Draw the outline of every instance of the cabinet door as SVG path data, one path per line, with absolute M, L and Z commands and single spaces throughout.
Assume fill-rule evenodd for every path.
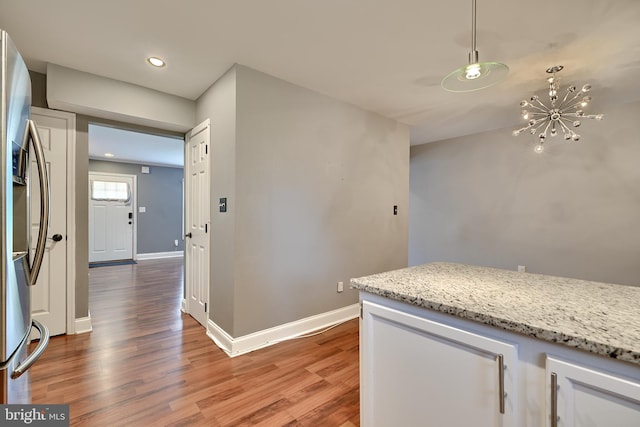
M 516 380 L 517 346 L 373 303 L 364 301 L 361 340 L 361 421 L 363 426 L 404 426 L 475 426 L 515 426 L 517 411 Z M 498 355 L 502 355 L 503 365 L 501 370 Z
M 553 357 L 547 356 L 546 365 L 548 398 L 547 425 L 553 427 L 590 427 L 599 426 L 636 427 L 640 426 L 640 383 Z M 553 377 L 555 373 L 555 388 Z M 556 410 L 554 415 L 554 405 Z

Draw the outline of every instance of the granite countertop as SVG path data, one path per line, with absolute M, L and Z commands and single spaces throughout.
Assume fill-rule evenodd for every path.
M 640 287 L 611 284 L 451 263 L 433 263 L 359 278 L 351 279 L 352 288 L 500 328 L 640 365 Z

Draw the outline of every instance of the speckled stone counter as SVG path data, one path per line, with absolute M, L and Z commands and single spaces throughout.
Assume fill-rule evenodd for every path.
M 611 284 L 451 263 L 432 263 L 350 280 L 351 287 L 363 291 L 503 329 L 528 335 L 539 339 L 561 344 L 640 365 L 640 287 Z

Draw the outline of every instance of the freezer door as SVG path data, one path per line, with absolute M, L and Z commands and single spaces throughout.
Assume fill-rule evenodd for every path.
M 39 332 L 40 337 L 38 343 L 31 353 L 27 355 L 27 351 L 29 340 L 29 335 L 20 343 L 16 351 L 8 361 L 0 364 L 0 404 L 15 403 L 30 403 L 30 392 L 29 369 L 39 358 L 47 347 L 50 336 L 48 329 L 42 324 L 34 320 L 31 325 Z
M 0 379 L 1 383 L 0 394 L 0 404 L 27 404 L 31 403 L 29 372 L 15 379 L 12 378 L 12 373 L 18 366 L 21 360 L 26 357 L 28 344 L 28 339 L 23 341 L 12 358 L 7 362 L 5 367 L 0 372 Z

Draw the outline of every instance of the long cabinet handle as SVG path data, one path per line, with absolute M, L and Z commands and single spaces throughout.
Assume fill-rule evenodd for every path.
M 553 372 L 551 374 L 551 427 L 557 427 L 558 423 L 558 419 L 557 392 L 558 387 L 557 380 L 557 374 Z
M 32 287 L 36 284 L 37 278 L 44 258 L 49 221 L 49 182 L 47 168 L 42 145 L 35 122 L 32 120 L 28 120 L 28 132 L 33 143 L 34 151 L 38 170 L 40 187 L 40 221 L 38 235 L 33 262 L 29 270 L 29 283 Z
M 506 394 L 504 388 L 504 371 L 506 367 L 504 363 L 504 357 L 502 354 L 498 354 L 496 357 L 498 364 L 498 369 L 499 391 L 499 408 L 500 414 L 505 414 L 505 402 Z

